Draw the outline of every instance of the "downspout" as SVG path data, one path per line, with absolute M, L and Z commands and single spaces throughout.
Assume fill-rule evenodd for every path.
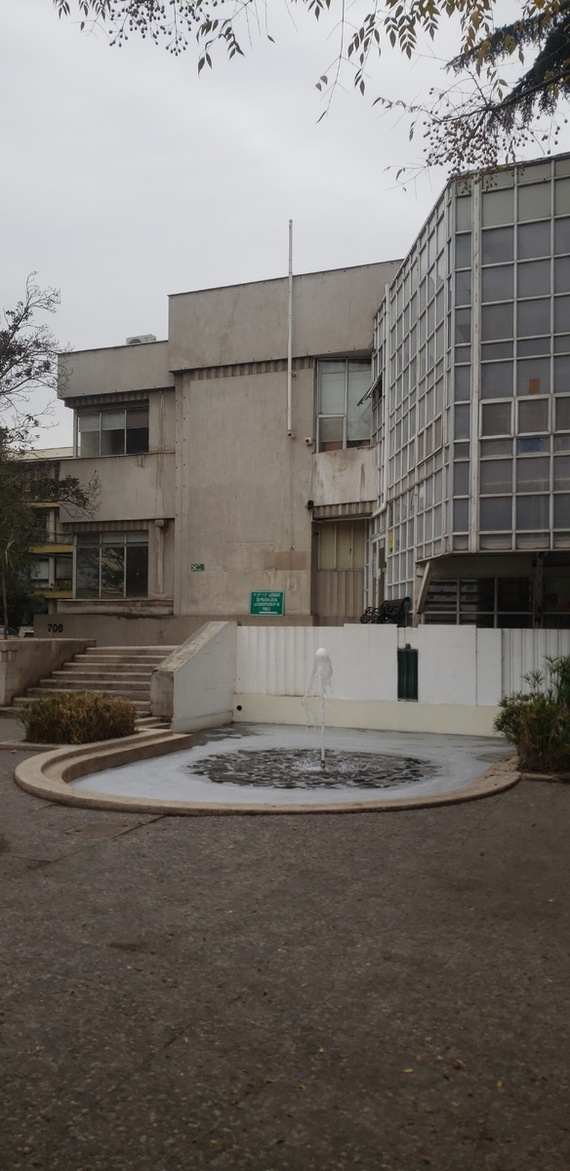
M 292 335 L 293 281 L 292 258 L 293 230 L 293 221 L 289 219 L 289 255 L 288 278 L 288 338 L 287 361 L 287 433 L 289 437 L 293 438 L 292 425 Z

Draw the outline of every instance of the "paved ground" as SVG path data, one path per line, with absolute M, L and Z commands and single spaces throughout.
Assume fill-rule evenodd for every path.
M 3 1171 L 33 1168 L 52 1171 L 199 1171 L 203 1168 L 260 1171 L 567 1171 L 570 1166 L 568 1043 L 569 835 L 570 786 L 525 782 L 496 798 L 433 810 L 343 816 L 152 818 L 69 809 L 40 802 L 13 787 L 10 774 L 21 753 L 0 752 L 2 843 L 1 1003 L 0 1162 Z

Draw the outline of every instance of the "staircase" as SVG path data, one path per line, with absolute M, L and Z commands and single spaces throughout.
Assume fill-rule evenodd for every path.
M 51 673 L 49 677 L 40 680 L 37 686 L 28 689 L 25 695 L 13 699 L 12 708 L 22 707 L 35 699 L 55 694 L 77 691 L 92 691 L 130 699 L 135 705 L 137 727 L 165 726 L 165 721 L 151 716 L 150 707 L 150 683 L 152 673 L 168 655 L 178 648 L 174 646 L 136 646 L 132 647 L 92 647 Z

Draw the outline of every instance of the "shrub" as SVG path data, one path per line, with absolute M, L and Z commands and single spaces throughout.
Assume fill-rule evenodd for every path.
M 75 744 L 88 743 L 132 735 L 135 730 L 135 708 L 132 702 L 121 697 L 91 692 L 63 693 L 59 695 L 51 695 L 35 700 L 25 709 L 20 717 L 26 730 L 26 740 L 34 743 Z
M 556 659 L 547 659 L 547 672 L 535 671 L 524 677 L 529 689 L 525 692 L 518 692 L 502 700 L 500 704 L 501 711 L 495 721 L 495 728 L 516 746 L 521 766 L 532 771 L 556 772 L 570 770 L 570 655 Z

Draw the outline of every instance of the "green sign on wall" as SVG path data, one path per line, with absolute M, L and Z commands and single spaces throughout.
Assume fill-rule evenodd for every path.
M 284 616 L 284 591 L 252 591 L 250 594 L 250 615 L 265 616 Z

